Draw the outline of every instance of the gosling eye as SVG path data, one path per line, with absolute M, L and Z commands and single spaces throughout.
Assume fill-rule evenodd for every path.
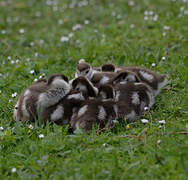
M 84 72 L 86 73 L 84 74 L 88 74 L 89 70 L 88 70 Z
M 78 91 L 81 89 L 78 87 L 75 89 Z

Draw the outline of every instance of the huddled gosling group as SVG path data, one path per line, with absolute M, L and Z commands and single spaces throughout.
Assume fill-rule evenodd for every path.
M 67 77 L 63 74 L 55 74 L 51 76 L 46 80 L 40 80 L 34 83 L 23 91 L 19 97 L 14 109 L 13 117 L 15 121 L 29 121 L 33 122 L 36 121 L 40 118 L 44 124 L 48 121 L 62 126 L 69 125 L 71 126 L 73 130 L 82 130 L 88 133 L 95 127 L 102 129 L 110 129 L 114 127 L 114 122 L 123 118 L 130 122 L 136 121 L 144 112 L 152 107 L 154 103 L 154 99 L 159 93 L 162 87 L 166 86 L 167 80 L 167 75 L 161 75 L 145 68 L 132 66 L 124 67 L 117 67 L 112 64 L 105 64 L 101 67 L 94 68 L 89 64 L 82 60 L 78 64 L 76 69 L 75 78 L 69 81 Z

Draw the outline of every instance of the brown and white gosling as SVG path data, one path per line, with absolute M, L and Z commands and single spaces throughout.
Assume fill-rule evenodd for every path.
M 14 109 L 14 112 L 13 117 L 15 121 L 28 121 L 26 120 L 32 121 L 47 108 L 59 102 L 65 95 L 69 93 L 70 89 L 70 86 L 68 82 L 68 78 L 63 74 L 53 74 L 47 81 L 45 80 L 40 80 L 24 90 L 19 97 Z

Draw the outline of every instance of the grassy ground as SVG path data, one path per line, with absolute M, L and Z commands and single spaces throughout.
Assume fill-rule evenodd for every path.
M 87 1 L 51 0 L 0 0 L 0 91 L 0 179 L 105 179 L 188 179 L 188 78 L 188 2 L 181 0 L 136 0 L 132 1 L 120 0 L 91 0 Z M 33 124 L 34 128 L 29 130 L 28 124 L 14 123 L 12 117 L 12 110 L 16 101 L 12 96 L 15 92 L 19 93 L 43 73 L 48 76 L 54 73 L 64 73 L 70 78 L 74 77 L 75 65 L 81 57 L 94 66 L 98 66 L 104 63 L 109 62 L 119 65 L 140 65 L 169 75 L 169 83 L 156 98 L 155 106 L 143 117 L 149 120 L 148 124 L 141 123 L 140 118 L 135 125 L 118 124 L 113 131 L 100 134 L 92 133 L 88 135 L 73 135 L 57 126 L 40 127 Z M 166 124 L 160 128 L 159 120 L 165 120 Z M 39 138 L 40 134 L 44 134 L 44 138 Z M 30 70 L 34 70 L 34 74 L 31 74 Z

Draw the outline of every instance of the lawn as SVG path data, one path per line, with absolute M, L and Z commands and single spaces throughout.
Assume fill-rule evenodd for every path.
M 0 7 L 0 137 L 0 179 L 37 179 L 48 179 L 55 180 L 64 179 L 69 180 L 100 179 L 167 179 L 188 180 L 188 174 L 188 0 L 136 0 L 132 1 L 118 0 L 0 0 Z M 15 123 L 12 117 L 14 105 L 20 92 L 43 74 L 47 77 L 54 73 L 62 73 L 73 79 L 77 62 L 83 58 L 94 66 L 99 66 L 107 62 L 113 63 L 117 65 L 139 65 L 169 76 L 169 81 L 156 98 L 156 104 L 142 118 L 148 119 L 149 123 L 143 124 L 140 119 L 134 124 L 128 125 L 124 122 L 117 124 L 114 130 L 98 134 L 93 131 L 90 135 L 84 134 L 70 134 L 67 128 L 51 125 L 44 126 L 36 124 L 29 124 Z M 165 120 L 165 125 L 159 124 L 160 120 Z

